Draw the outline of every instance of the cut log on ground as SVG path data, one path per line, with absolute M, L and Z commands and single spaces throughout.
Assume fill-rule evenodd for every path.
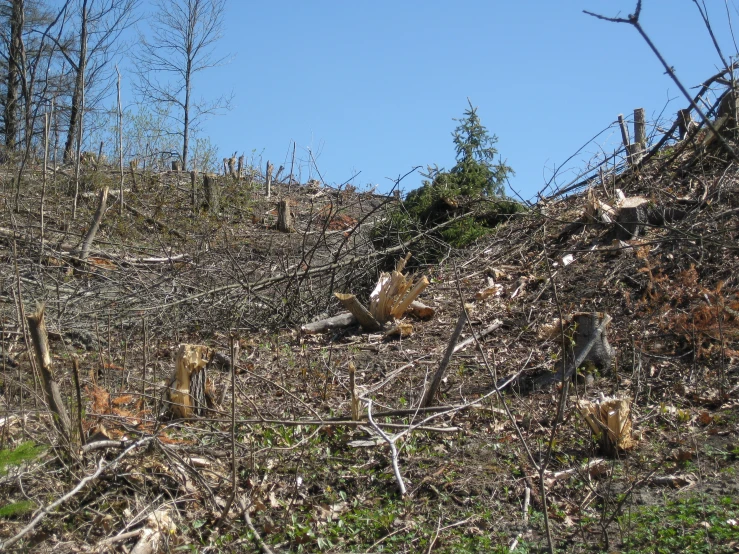
M 573 376 L 577 368 L 586 362 L 591 362 L 598 370 L 606 371 L 611 368 L 616 350 L 609 344 L 607 336 L 607 327 L 612 318 L 606 314 L 598 312 L 591 313 L 577 313 L 573 315 L 572 321 L 575 326 L 575 341 L 574 352 L 565 353 L 564 362 L 556 373 L 546 373 L 538 377 L 534 382 L 534 388 L 538 389 L 551 384 L 569 379 Z
M 335 316 L 307 324 L 301 327 L 301 332 L 310 335 L 324 333 L 343 328 L 349 327 L 357 323 L 357 318 L 352 314 L 348 312 L 344 312 Z
M 35 313 L 26 317 L 43 385 L 45 399 L 53 415 L 54 422 L 65 442 L 69 440 L 71 435 L 71 423 L 57 382 L 54 376 L 52 362 L 44 316 L 44 305 L 39 305 Z
M 424 321 L 432 319 L 435 315 L 436 309 L 432 307 L 426 305 L 421 302 L 416 300 L 411 303 L 407 312 L 419 319 Z
M 632 437 L 632 422 L 630 414 L 629 399 L 606 398 L 595 402 L 584 400 L 578 401 L 578 409 L 594 434 L 598 437 L 601 453 L 610 457 L 615 456 L 619 450 L 625 450 L 634 446 L 635 442 Z
M 172 411 L 175 417 L 184 418 L 189 418 L 195 415 L 204 415 L 208 407 L 206 390 L 207 382 L 207 369 L 213 353 L 209 347 L 202 345 L 180 344 L 176 354 L 176 367 L 169 393 Z

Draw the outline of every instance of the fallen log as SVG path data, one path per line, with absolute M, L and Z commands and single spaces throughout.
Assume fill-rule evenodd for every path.
M 357 320 L 355 316 L 349 312 L 345 312 L 332 317 L 307 324 L 301 327 L 301 332 L 310 335 L 324 333 L 331 331 L 348 327 L 356 324 Z

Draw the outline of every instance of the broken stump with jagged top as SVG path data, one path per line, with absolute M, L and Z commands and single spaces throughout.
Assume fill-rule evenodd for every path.
M 207 410 L 213 408 L 213 395 L 209 388 L 210 384 L 207 375 L 207 370 L 216 353 L 206 345 L 180 344 L 176 353 L 175 372 L 172 378 L 169 393 L 172 414 L 176 417 L 186 419 L 196 416 L 204 416 Z
M 436 311 L 432 308 L 416 300 L 430 283 L 425 275 L 416 280 L 414 276 L 405 274 L 404 269 L 412 254 L 408 254 L 399 260 L 394 271 L 389 273 L 383 272 L 370 296 L 369 306 L 364 306 L 352 293 L 333 293 L 348 312 L 302 326 L 301 331 L 306 334 L 315 334 L 349 326 L 358 323 L 365 332 L 383 332 L 387 336 L 407 336 L 413 331 L 409 324 L 395 323 L 409 313 L 422 320 L 431 319 Z

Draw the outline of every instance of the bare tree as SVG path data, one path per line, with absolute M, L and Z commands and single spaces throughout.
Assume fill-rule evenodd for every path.
M 78 26 L 75 30 L 73 39 L 68 40 L 63 43 L 57 42 L 74 75 L 74 84 L 70 109 L 70 117 L 64 149 L 64 160 L 68 161 L 73 157 L 75 140 L 79 134 L 78 128 L 83 110 L 82 99 L 87 98 L 87 106 L 94 105 L 97 99 L 84 90 L 96 84 L 104 91 L 111 82 L 110 63 L 124 45 L 119 39 L 122 32 L 135 23 L 135 11 L 141 0 L 80 0 L 77 11 L 78 19 Z
M 6 96 L 4 116 L 5 124 L 5 145 L 8 150 L 14 150 L 18 128 L 19 71 L 20 73 L 23 44 L 22 39 L 22 31 L 24 23 L 24 0 L 12 0 L 10 12 L 10 33 L 8 49 L 8 61 L 6 87 Z
M 211 101 L 202 100 L 197 102 L 193 101 L 193 80 L 197 73 L 223 63 L 227 57 L 214 58 L 214 44 L 222 35 L 224 11 L 226 0 L 155 0 L 156 12 L 152 17 L 151 30 L 148 37 L 141 36 L 141 51 L 136 57 L 139 81 L 136 87 L 143 100 L 175 106 L 175 116 L 182 141 L 181 157 L 183 170 L 187 169 L 190 135 L 203 116 L 228 109 L 231 96 L 223 96 Z

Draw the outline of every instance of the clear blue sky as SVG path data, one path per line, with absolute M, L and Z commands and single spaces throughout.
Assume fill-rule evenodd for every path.
M 307 148 L 312 150 L 323 178 L 330 184 L 341 184 L 360 170 L 354 185 L 379 184 L 379 190 L 390 189 L 391 181 L 416 166 L 436 163 L 449 169 L 454 165 L 453 118 L 462 116 L 469 96 L 490 132 L 498 135 L 498 152 L 516 172 L 510 183 L 526 198 L 532 197 L 570 155 L 622 113 L 629 115 L 635 107 L 645 107 L 648 119 L 655 119 L 671 99 L 666 115 L 688 105 L 633 27 L 600 21 L 582 13 L 583 9 L 623 18 L 635 8 L 636 0 L 523 0 L 519 1 L 449 0 L 301 1 L 229 1 L 223 39 L 218 43 L 218 53 L 233 55 L 230 64 L 201 73 L 195 91 L 206 96 L 234 90 L 234 109 L 226 115 L 209 120 L 203 128 L 224 154 L 254 151 L 277 166 L 289 160 L 293 141 L 297 142 L 297 157 L 302 160 L 302 180 L 308 179 Z M 720 62 L 692 0 L 643 0 L 642 24 L 687 86 L 693 87 L 717 71 Z M 724 0 L 705 0 L 726 56 L 734 53 Z M 621 141 L 615 128 L 599 140 L 609 150 Z M 579 168 L 599 149 L 592 146 L 569 164 Z M 420 185 L 421 176 L 409 176 L 401 185 L 405 191 Z M 730 11 L 739 31 L 736 0 L 728 0 Z

